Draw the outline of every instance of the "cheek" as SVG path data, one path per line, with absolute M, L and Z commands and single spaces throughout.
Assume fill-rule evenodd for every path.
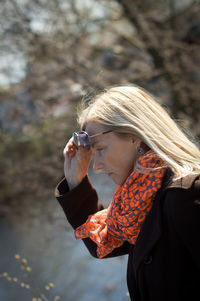
M 127 150 L 129 151 L 126 151 L 122 150 L 119 154 L 118 152 L 118 157 L 117 155 L 115 159 L 116 165 L 117 165 L 119 170 L 126 176 L 127 176 L 133 171 L 135 163 L 135 157 L 133 151 Z
M 105 162 L 107 162 L 107 164 L 112 164 L 112 165 L 117 163 L 119 160 L 119 155 L 115 150 L 113 147 L 109 147 L 111 148 L 107 148 L 104 152 L 103 157 Z
M 133 147 L 129 145 L 125 145 L 119 144 L 121 145 L 116 145 L 112 144 L 108 149 L 106 149 L 102 156 L 102 158 L 107 166 L 110 167 L 119 173 L 128 175 L 127 174 L 131 171 L 133 170 L 135 161 L 135 153 Z
M 114 149 L 114 150 L 106 152 L 104 155 L 104 160 L 105 164 L 109 167 L 113 167 L 111 168 L 116 171 L 120 171 L 124 168 L 126 164 L 125 163 L 124 157 L 121 152 L 117 151 L 119 150 Z

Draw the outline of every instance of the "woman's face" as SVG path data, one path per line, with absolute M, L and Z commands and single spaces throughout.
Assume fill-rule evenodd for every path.
M 130 137 L 122 138 L 118 136 L 113 132 L 111 132 L 104 135 L 100 135 L 91 139 L 92 150 L 94 151 L 94 158 L 93 169 L 97 171 L 97 170 L 101 170 L 111 178 L 116 185 L 122 185 L 133 170 L 136 158 L 136 146 L 142 141 L 139 139 L 134 139 L 134 137 Z M 91 136 L 108 130 L 101 125 L 96 122 L 88 122 L 85 130 Z

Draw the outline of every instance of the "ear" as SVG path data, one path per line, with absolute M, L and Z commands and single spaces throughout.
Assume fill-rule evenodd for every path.
M 141 146 L 144 150 L 146 152 L 150 150 L 150 147 L 142 141 L 141 140 L 140 148 Z
M 136 136 L 133 136 L 132 138 L 132 142 L 136 145 L 134 146 L 140 146 L 142 144 L 142 140 Z
M 141 139 L 137 137 L 134 141 L 133 139 L 133 143 L 135 144 L 136 149 L 139 149 L 140 148 L 144 150 L 144 152 L 146 152 L 151 149 L 141 140 Z

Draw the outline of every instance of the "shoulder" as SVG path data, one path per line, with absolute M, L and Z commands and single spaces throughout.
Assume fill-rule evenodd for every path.
M 173 202 L 174 198 L 175 199 L 179 200 L 182 199 L 186 200 L 199 198 L 200 200 L 200 174 L 193 174 L 174 180 L 171 181 L 166 188 L 167 194 Z
M 166 189 L 166 193 L 164 201 L 164 211 L 173 222 L 175 224 L 180 225 L 178 226 L 184 225 L 199 224 L 200 220 L 200 175 L 190 175 L 171 182 Z
M 173 183 L 166 189 L 166 193 L 163 202 L 163 208 L 164 220 L 167 222 L 168 226 L 172 231 L 173 235 L 182 242 L 182 246 L 189 250 L 190 253 L 197 264 L 200 268 L 200 259 L 199 255 L 200 251 L 200 244 L 199 240 L 200 234 L 200 179 L 199 175 L 193 175 L 183 179 L 179 179 L 179 183 Z

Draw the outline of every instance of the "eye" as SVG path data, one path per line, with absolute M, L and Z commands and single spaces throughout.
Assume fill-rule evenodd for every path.
M 105 150 L 106 146 L 99 143 L 99 146 L 98 143 L 95 147 L 95 152 L 96 152 L 100 154 Z

